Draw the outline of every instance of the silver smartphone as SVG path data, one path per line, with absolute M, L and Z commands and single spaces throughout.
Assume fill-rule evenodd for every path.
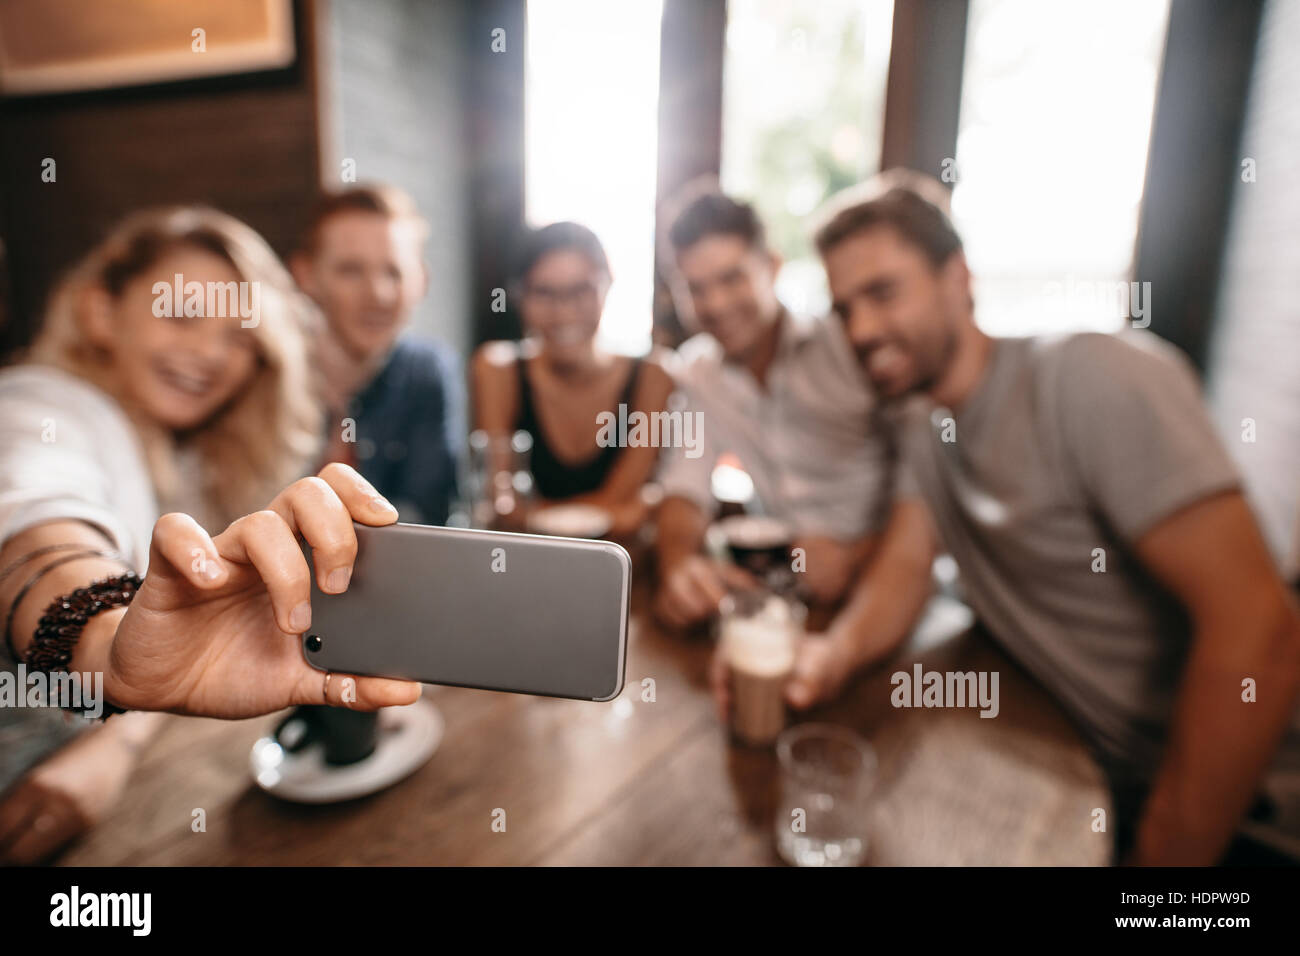
M 313 579 L 311 628 L 301 636 L 304 656 L 311 666 L 323 670 L 554 697 L 607 701 L 619 695 L 624 681 L 631 568 L 628 552 L 611 542 L 397 523 L 386 527 L 355 526 L 359 548 L 348 590 L 339 596 L 320 592 Z

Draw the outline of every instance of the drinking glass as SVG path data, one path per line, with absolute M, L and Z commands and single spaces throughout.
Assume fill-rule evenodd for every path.
M 764 515 L 739 514 L 722 519 L 709 529 L 716 542 L 713 546 L 716 550 L 722 550 L 731 562 L 747 571 L 761 582 L 768 591 L 787 597 L 795 596 L 795 576 L 791 568 L 793 534 L 786 522 Z
M 877 759 L 872 746 L 848 728 L 826 724 L 806 723 L 786 729 L 777 740 L 781 795 L 774 824 L 778 854 L 787 862 L 797 866 L 854 866 L 862 863 L 868 848 L 868 799 L 876 783 Z
M 482 430 L 475 430 L 469 437 L 469 472 L 467 492 L 470 504 L 470 521 L 473 528 L 519 530 L 524 529 L 534 496 L 534 483 L 530 468 L 532 437 L 527 431 L 519 430 L 510 435 L 490 435 Z
M 731 697 L 731 730 L 737 739 L 752 746 L 771 746 L 785 726 L 787 714 L 784 699 L 784 688 L 794 667 L 797 641 L 801 632 L 806 611 L 801 604 L 762 590 L 731 592 L 723 598 L 717 625 L 720 649 L 728 668 Z

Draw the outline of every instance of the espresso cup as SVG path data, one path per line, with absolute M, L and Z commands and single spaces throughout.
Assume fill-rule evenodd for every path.
M 342 766 L 358 762 L 370 756 L 376 748 L 378 737 L 378 713 L 355 711 L 346 708 L 321 705 L 305 705 L 297 708 L 277 727 L 274 735 L 282 747 L 294 753 L 313 743 L 322 744 L 324 763 L 333 766 Z

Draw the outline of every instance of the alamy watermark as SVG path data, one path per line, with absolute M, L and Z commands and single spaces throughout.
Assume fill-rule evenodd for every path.
M 1028 312 L 1050 316 L 1056 321 L 1086 323 L 1101 320 L 1120 320 L 1137 329 L 1149 328 L 1152 320 L 1152 282 L 1131 280 L 1083 278 L 1067 275 L 1059 279 L 1025 278 L 1018 279 L 1010 277 L 985 280 L 981 287 L 995 292 L 999 299 L 1013 300 Z
M 48 673 L 38 670 L 28 673 L 24 663 L 18 663 L 15 671 L 0 671 L 0 707 L 48 707 L 82 711 L 86 717 L 94 719 L 103 715 L 103 672 L 61 672 Z
M 134 936 L 148 936 L 151 931 L 151 914 L 152 894 L 148 892 L 83 892 L 74 883 L 66 893 L 55 893 L 50 898 L 51 909 L 48 923 L 54 927 L 118 927 L 131 929 Z
M 894 689 L 891 693 L 891 703 L 895 708 L 938 707 L 956 708 L 980 707 L 980 718 L 995 718 L 999 712 L 999 672 L 954 672 L 924 671 L 920 662 L 914 664 L 912 674 L 905 671 L 895 672 L 890 679 Z
M 240 317 L 242 328 L 253 328 L 259 325 L 261 290 L 259 281 L 200 282 L 196 280 L 186 282 L 181 273 L 175 273 L 172 282 L 160 281 L 154 283 L 151 290 L 154 294 L 153 314 L 158 317 Z
M 665 447 L 684 448 L 686 457 L 694 459 L 701 457 L 703 436 L 703 412 L 685 410 L 684 402 L 669 400 L 670 409 L 647 413 L 639 410 L 629 411 L 626 403 L 619 403 L 617 413 L 603 410 L 595 417 L 599 428 L 596 439 L 598 447 Z

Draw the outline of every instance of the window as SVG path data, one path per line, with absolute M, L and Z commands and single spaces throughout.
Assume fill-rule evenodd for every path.
M 975 280 L 976 316 L 989 334 L 1023 335 L 1068 329 L 1116 330 L 1130 317 L 1138 325 L 1149 304 L 1149 288 L 1130 282 L 1130 271 L 1144 179 L 1153 107 L 1168 12 L 1168 0 L 1095 0 L 1045 3 L 1040 0 L 971 0 L 953 193 L 953 219 L 962 235 Z
M 788 0 L 730 0 L 726 38 L 721 185 L 726 191 L 754 202 L 767 227 L 769 239 L 786 263 L 777 281 L 777 293 L 789 308 L 800 312 L 825 313 L 829 304 L 824 274 L 810 240 L 808 217 L 832 193 L 878 171 L 893 13 L 892 0 L 819 0 L 815 3 L 793 3 Z
M 631 355 L 649 349 L 652 314 L 661 1 L 611 4 L 604 0 L 528 0 L 525 109 L 525 216 L 534 227 L 558 220 L 575 220 L 594 230 L 606 248 L 614 278 L 597 338 L 602 347 Z

